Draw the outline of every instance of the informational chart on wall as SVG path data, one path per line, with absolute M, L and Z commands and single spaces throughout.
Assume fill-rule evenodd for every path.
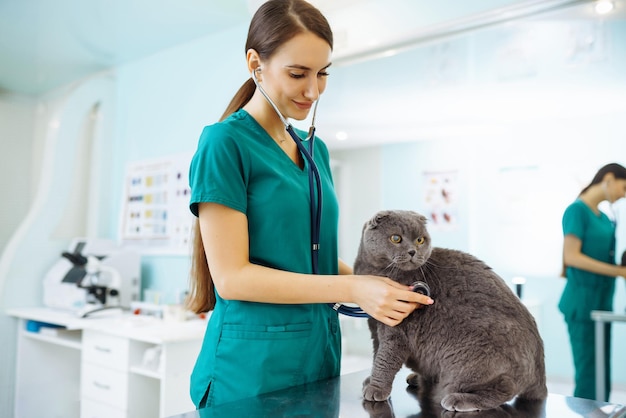
M 451 171 L 433 172 L 424 172 L 423 175 L 425 195 L 424 196 L 424 202 L 427 208 L 427 215 L 430 221 L 429 225 L 431 229 L 446 230 L 457 229 L 458 213 L 458 173 L 455 169 Z
M 194 218 L 189 209 L 190 190 L 188 184 L 188 169 L 192 154 L 182 154 L 159 159 L 131 162 L 127 167 L 125 179 L 121 224 L 121 235 L 124 245 L 134 247 L 145 253 L 188 254 L 190 250 L 190 244 L 192 224 Z

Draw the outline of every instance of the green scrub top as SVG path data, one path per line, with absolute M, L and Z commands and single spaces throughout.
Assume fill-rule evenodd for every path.
M 611 277 L 589 272 L 572 267 L 566 267 L 567 282 L 559 303 L 559 308 L 564 315 L 566 321 L 591 321 L 591 310 L 612 310 L 615 287 L 615 277 Z M 582 243 L 581 252 L 590 257 L 609 264 L 615 264 L 615 224 L 601 211 L 598 215 L 581 200 L 577 199 L 564 212 L 562 223 L 564 235 L 573 235 L 580 239 Z
M 250 262 L 291 272 L 312 273 L 310 248 L 311 240 L 308 167 L 299 168 L 256 121 L 243 108 L 221 122 L 204 128 L 190 166 L 191 210 L 197 217 L 199 202 L 215 202 L 244 213 L 248 218 Z M 341 340 L 337 313 L 325 304 L 305 304 L 295 305 L 258 303 L 222 299 L 216 290 L 216 305 L 209 320 L 202 347 L 191 376 L 191 398 L 197 408 L 214 405 L 339 375 Z M 316 138 L 314 152 L 323 185 L 323 202 L 319 256 L 319 274 L 338 274 L 337 232 L 338 228 L 338 207 L 331 174 L 328 151 L 324 143 Z

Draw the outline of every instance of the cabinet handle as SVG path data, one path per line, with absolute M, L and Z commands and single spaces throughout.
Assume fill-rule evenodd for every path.
M 105 384 L 100 383 L 94 380 L 93 385 L 96 387 L 103 390 L 110 390 L 110 386 Z
M 106 353 L 110 353 L 111 351 L 111 349 L 107 347 L 97 346 L 97 345 L 94 347 L 96 351 L 98 351 Z

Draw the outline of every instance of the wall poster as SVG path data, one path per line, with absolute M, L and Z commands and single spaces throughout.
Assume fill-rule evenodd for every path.
M 191 234 L 194 217 L 189 210 L 190 190 L 188 184 L 188 171 L 191 155 L 186 154 L 156 159 L 129 163 L 126 171 L 120 228 L 123 245 L 134 247 L 143 253 L 189 254 Z
M 429 219 L 429 228 L 436 230 L 452 230 L 457 228 L 458 216 L 458 171 L 454 170 L 453 171 L 431 172 L 423 172 L 424 186 L 424 201 L 426 209 L 426 215 Z

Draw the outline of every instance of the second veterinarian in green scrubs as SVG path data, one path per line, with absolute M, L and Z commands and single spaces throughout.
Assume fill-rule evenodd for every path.
M 576 385 L 574 396 L 591 399 L 595 399 L 595 325 L 591 317 L 591 311 L 596 310 L 612 311 L 615 288 L 615 277 L 609 277 L 573 267 L 567 267 L 566 272 L 567 282 L 558 307 L 564 315 L 569 330 L 576 371 L 575 379 Z M 579 198 L 568 207 L 563 216 L 562 223 L 564 235 L 572 234 L 582 242 L 581 252 L 594 259 L 607 263 L 614 264 L 615 252 L 615 224 L 602 212 L 595 212 Z M 605 383 L 607 401 L 610 388 L 610 327 L 607 323 L 605 347 Z
M 626 277 L 626 265 L 616 265 L 616 224 L 600 208 L 601 202 L 612 204 L 624 198 L 626 191 L 626 168 L 619 163 L 609 163 L 600 168 L 591 181 L 580 193 L 578 197 L 564 212 L 562 223 L 564 237 L 563 244 L 563 257 L 564 275 L 567 280 L 559 305 L 568 327 L 575 369 L 575 387 L 574 396 L 609 401 L 611 382 L 610 358 L 611 352 L 611 329 L 610 322 L 605 324 L 604 358 L 605 394 L 596 394 L 595 327 L 591 315 L 592 310 L 612 311 L 616 276 Z
M 568 328 L 575 371 L 575 384 L 574 397 L 588 398 L 609 401 L 611 382 L 610 358 L 611 352 L 611 323 L 605 323 L 604 359 L 605 394 L 596 394 L 595 325 L 590 313 L 595 310 L 612 311 L 616 276 L 626 277 L 626 266 L 616 264 L 616 224 L 599 208 L 602 202 L 613 204 L 624 197 L 626 193 L 626 168 L 618 163 L 609 163 L 599 169 L 591 181 L 580 193 L 577 199 L 567 207 L 562 218 L 563 238 L 563 275 L 567 280 L 558 306 L 563 315 Z
M 341 346 L 337 313 L 325 304 L 281 305 L 222 299 L 218 296 L 191 380 L 192 399 L 196 406 L 215 405 L 329 377 L 339 375 Z M 190 169 L 191 209 L 196 215 L 198 202 L 217 202 L 245 213 L 248 218 L 251 262 L 287 271 L 311 273 L 309 183 L 307 171 L 294 164 L 275 142 L 245 110 L 239 110 L 224 121 L 204 129 Z M 320 274 L 338 274 L 337 236 L 338 208 L 331 177 L 328 152 L 324 144 L 316 138 L 315 157 L 323 182 L 323 207 L 319 262 Z

